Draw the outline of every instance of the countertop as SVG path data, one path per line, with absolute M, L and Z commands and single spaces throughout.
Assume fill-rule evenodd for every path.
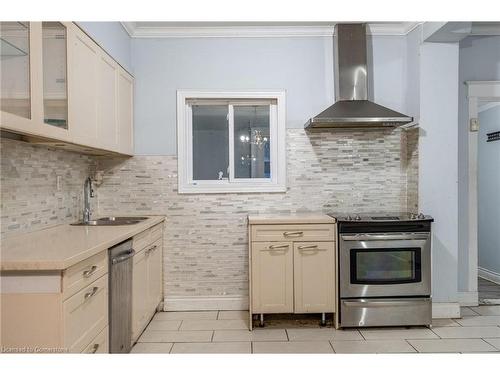
M 321 223 L 331 224 L 336 223 L 336 219 L 329 216 L 325 214 L 317 213 L 305 213 L 303 214 L 297 213 L 293 214 L 282 214 L 276 215 L 268 214 L 264 214 L 248 215 L 248 223 L 251 224 L 323 224 Z
M 1 241 L 0 258 L 0 271 L 26 271 L 63 270 L 127 239 L 165 220 L 164 216 L 149 216 L 147 220 L 134 225 L 112 226 L 73 226 L 68 224 L 60 225 L 42 230 L 11 237 Z

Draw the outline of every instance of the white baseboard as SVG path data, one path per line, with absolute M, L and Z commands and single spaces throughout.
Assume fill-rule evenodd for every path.
M 230 295 L 232 296 L 204 296 L 166 297 L 164 300 L 164 311 L 192 311 L 215 310 L 248 310 L 248 296 Z
M 480 267 L 478 267 L 478 276 L 484 279 L 488 280 L 497 284 L 500 284 L 500 274 L 496 272 Z
M 460 305 L 458 302 L 446 303 L 432 302 L 432 319 L 441 318 L 460 318 Z
M 458 301 L 461 307 L 462 306 L 478 306 L 478 299 L 479 301 L 478 292 L 476 291 L 474 292 L 458 292 Z

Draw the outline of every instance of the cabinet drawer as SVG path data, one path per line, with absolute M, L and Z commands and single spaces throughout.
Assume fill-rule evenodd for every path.
M 252 236 L 251 241 L 309 241 L 307 240 L 316 241 L 334 241 L 334 230 L 335 226 L 332 224 L 301 224 L 299 225 L 252 225 L 251 236 Z
M 107 326 L 108 322 L 107 316 L 108 312 L 108 275 L 106 274 L 68 299 L 63 304 L 64 332 L 64 346 L 69 349 L 71 353 L 77 353 L 82 351 L 95 336 Z
M 138 234 L 133 237 L 133 249 L 138 253 L 151 243 L 150 236 L 151 231 L 152 230 L 148 229 Z
M 108 340 L 109 334 L 108 330 L 109 326 L 106 326 L 91 342 L 83 351 L 82 353 L 89 354 L 100 354 L 109 353 Z
M 89 285 L 108 272 L 107 251 L 105 250 L 81 262 L 80 262 L 64 271 L 62 282 L 64 299 L 68 298 L 83 288 Z
M 150 229 L 150 241 L 151 243 L 155 242 L 163 237 L 163 223 L 161 223 L 156 225 Z

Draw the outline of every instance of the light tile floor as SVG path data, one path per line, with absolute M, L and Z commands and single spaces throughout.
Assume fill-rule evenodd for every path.
M 459 353 L 496 352 L 500 354 L 500 306 L 481 306 L 461 309 L 462 319 L 434 319 L 432 328 L 368 328 L 335 330 L 330 325 L 323 328 L 319 327 L 319 318 L 308 316 L 266 316 L 266 327 L 262 328 L 255 327 L 252 332 L 248 331 L 248 311 L 158 312 L 132 349 L 132 353 L 365 353 L 440 353 L 444 352 Z
M 479 278 L 478 279 L 478 286 L 479 300 L 481 301 L 496 300 L 500 300 L 500 285 L 497 284 L 485 279 Z

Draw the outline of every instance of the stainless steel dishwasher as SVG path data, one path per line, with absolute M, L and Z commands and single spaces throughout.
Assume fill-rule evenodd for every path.
M 133 259 L 135 252 L 132 247 L 132 240 L 127 240 L 109 249 L 109 349 L 110 353 L 129 353 L 131 349 L 132 321 L 132 281 Z

